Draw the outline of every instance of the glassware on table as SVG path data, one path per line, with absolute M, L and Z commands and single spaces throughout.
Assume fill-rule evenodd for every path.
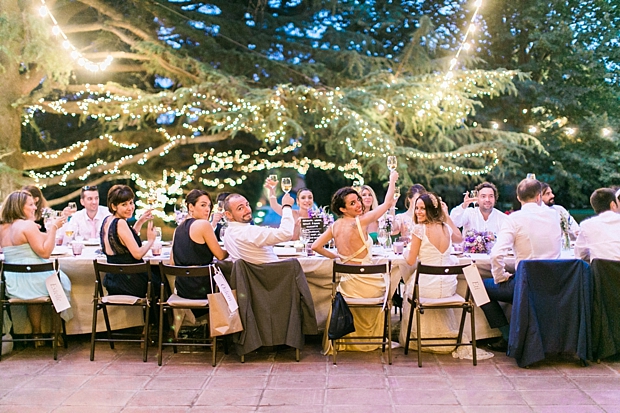
M 387 166 L 390 171 L 392 171 L 396 170 L 398 164 L 396 156 L 388 156 L 387 159 Z
M 83 250 L 84 244 L 81 242 L 73 241 L 71 244 L 72 251 L 74 256 L 78 256 L 81 255 Z
M 536 180 L 536 176 L 535 173 L 527 173 L 526 178 L 527 179 L 529 179 Z
M 155 235 L 156 233 L 155 239 L 155 243 L 161 243 L 162 237 L 162 228 L 160 227 L 154 227 Z
M 152 255 L 155 256 L 160 256 L 162 252 L 162 244 L 160 241 L 156 241 L 152 244 L 151 251 Z
M 385 248 L 385 245 L 387 241 L 388 236 L 389 236 L 388 232 L 384 229 L 380 229 L 378 230 L 377 239 L 382 248 Z
M 69 228 L 65 230 L 65 235 L 67 243 L 68 242 L 72 240 L 75 232 L 73 228 Z
M 288 194 L 291 191 L 292 187 L 292 182 L 290 178 L 284 177 L 281 181 L 281 187 L 284 192 Z

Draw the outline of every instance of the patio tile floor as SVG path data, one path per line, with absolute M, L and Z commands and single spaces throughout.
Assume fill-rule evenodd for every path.
M 243 365 L 236 355 L 219 353 L 216 368 L 210 365 L 211 354 L 208 349 L 180 348 L 177 354 L 165 349 L 163 366 L 157 366 L 155 349 L 151 349 L 148 362 L 142 363 L 139 345 L 118 343 L 113 351 L 98 343 L 95 361 L 89 362 L 89 337 L 70 337 L 68 349 L 60 349 L 58 361 L 53 361 L 50 348 L 18 347 L 0 362 L 0 412 L 89 412 L 161 412 L 172 413 L 241 412 L 342 413 L 477 412 L 620 412 L 620 361 L 616 358 L 582 368 L 576 360 L 558 359 L 543 362 L 526 369 L 519 369 L 513 359 L 499 353 L 473 367 L 470 360 L 454 360 L 451 355 L 423 354 L 423 368 L 418 368 L 415 351 L 406 356 L 401 348 L 394 350 L 392 367 L 379 351 L 368 353 L 339 353 L 338 365 L 334 366 L 329 358 L 320 355 L 321 341 L 319 337 L 310 337 L 299 362 L 294 361 L 294 352 L 287 348 L 264 348 L 247 356 Z

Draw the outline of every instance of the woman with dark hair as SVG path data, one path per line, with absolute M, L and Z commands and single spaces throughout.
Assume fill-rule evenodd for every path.
M 56 231 L 65 223 L 67 217 L 52 218 L 49 223 L 49 232 L 45 234 L 41 233 L 35 221 L 35 215 L 37 208 L 33 196 L 28 192 L 23 190 L 11 193 L 3 202 L 0 223 L 0 244 L 4 253 L 4 262 L 12 264 L 35 264 L 47 262 L 54 248 Z M 6 290 L 9 297 L 29 300 L 49 295 L 45 281 L 52 273 L 35 273 L 26 275 L 6 272 Z M 28 309 L 28 314 L 32 327 L 33 334 L 41 334 L 41 321 L 42 307 L 30 305 Z M 60 280 L 68 298 L 71 290 L 71 282 L 65 274 L 60 271 Z M 60 315 L 67 320 L 71 318 L 71 312 L 68 310 Z M 42 342 L 36 341 L 35 346 L 40 346 Z
M 34 200 L 36 206 L 35 217 L 35 223 L 39 225 L 40 232 L 47 232 L 44 224 L 43 209 L 48 206 L 47 202 L 41 191 L 37 186 L 33 185 L 26 185 L 21 189 L 31 194 Z
M 105 218 L 102 223 L 100 238 L 103 253 L 105 254 L 109 263 L 118 264 L 131 264 L 143 262 L 142 258 L 148 252 L 155 240 L 155 233 L 152 220 L 152 214 L 150 210 L 143 214 L 137 221 L 132 229 L 127 222 L 133 215 L 135 210 L 134 199 L 134 193 L 131 188 L 125 185 L 115 185 L 109 189 L 107 197 L 107 206 L 112 215 Z M 103 284 L 110 295 L 131 295 L 141 297 L 146 295 L 148 279 L 146 274 L 135 275 L 115 274 L 106 274 Z M 142 225 L 148 220 L 147 233 L 147 242 L 143 244 L 138 234 Z M 153 272 L 153 285 L 159 285 L 158 273 Z
M 396 201 L 394 197 L 396 182 L 399 174 L 393 170 L 390 174 L 390 179 L 385 202 L 369 212 L 365 212 L 364 206 L 361 195 L 354 189 L 350 187 L 341 188 L 332 196 L 331 210 L 339 216 L 336 222 L 321 235 L 312 245 L 312 249 L 322 255 L 332 259 L 339 258 L 343 264 L 364 265 L 372 264 L 372 255 L 371 248 L 373 243 L 367 232 L 368 225 L 375 221 L 392 207 Z M 380 298 L 385 296 L 387 286 L 384 278 L 375 274 L 361 274 L 341 279 L 337 290 L 345 297 L 356 298 Z M 356 330 L 349 337 L 379 335 L 382 328 L 382 312 L 375 309 L 358 309 L 351 309 L 354 313 Z M 372 351 L 379 346 L 373 345 L 350 345 L 345 346 L 347 350 Z M 329 251 L 323 247 L 333 238 L 335 242 L 337 253 Z M 325 333 L 324 340 L 324 351 L 327 355 L 330 351 L 330 342 Z M 329 326 L 324 329 L 327 333 Z
M 409 252 L 406 257 L 408 265 L 415 265 L 418 261 L 426 265 L 455 265 L 459 263 L 458 258 L 451 255 L 451 248 L 452 242 L 458 243 L 462 242 L 462 234 L 450 218 L 446 204 L 435 193 L 424 193 L 417 198 L 415 205 L 414 225 L 412 232 Z M 453 309 L 428 311 L 422 315 L 422 337 L 445 337 L 456 336 L 458 328 Z M 457 275 L 434 275 L 420 274 L 418 282 L 420 297 L 437 299 L 451 297 L 456 293 L 457 281 Z M 411 296 L 414 286 L 415 274 L 406 287 L 405 296 Z M 453 351 L 450 347 L 429 347 L 427 351 L 446 352 Z M 408 302 L 403 309 L 403 326 L 407 325 L 409 312 Z M 404 345 L 406 329 L 404 329 L 399 341 Z
M 299 209 L 292 211 L 295 222 L 294 232 L 291 240 L 298 240 L 301 232 L 301 219 L 310 217 L 309 211 L 314 207 L 314 200 L 312 191 L 308 188 L 304 187 L 297 191 L 296 203 Z M 269 192 L 269 198 L 270 206 L 278 215 L 282 215 L 282 206 L 277 202 L 277 198 L 275 194 L 275 189 L 278 183 L 268 178 L 265 185 Z
M 198 266 L 211 264 L 214 257 L 220 260 L 225 259 L 228 255 L 219 245 L 209 218 L 212 208 L 212 202 L 208 193 L 204 190 L 194 189 L 187 194 L 185 200 L 188 210 L 188 216 L 176 229 L 174 233 L 170 260 L 174 265 L 187 266 Z M 211 293 L 211 285 L 209 280 L 205 278 L 180 277 L 175 280 L 175 287 L 179 296 L 190 299 L 206 299 L 207 294 Z
M 415 204 L 418 197 L 427 192 L 424 186 L 420 184 L 413 184 L 407 192 L 405 200 L 405 207 L 407 207 L 407 211 L 402 214 L 397 215 L 395 218 L 394 230 L 393 235 L 400 233 L 400 237 L 405 239 L 410 240 L 410 232 L 413 224 Z

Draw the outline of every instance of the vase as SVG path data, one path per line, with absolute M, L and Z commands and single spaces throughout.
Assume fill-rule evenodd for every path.
M 563 250 L 567 251 L 571 249 L 570 242 L 570 238 L 568 234 L 569 233 L 564 233 L 562 239 L 562 250 Z

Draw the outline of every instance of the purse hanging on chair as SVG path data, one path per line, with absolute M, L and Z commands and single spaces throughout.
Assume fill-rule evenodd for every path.
M 335 340 L 355 331 L 353 316 L 344 298 L 340 292 L 336 292 L 332 306 L 332 310 L 328 332 L 328 338 L 331 340 Z

